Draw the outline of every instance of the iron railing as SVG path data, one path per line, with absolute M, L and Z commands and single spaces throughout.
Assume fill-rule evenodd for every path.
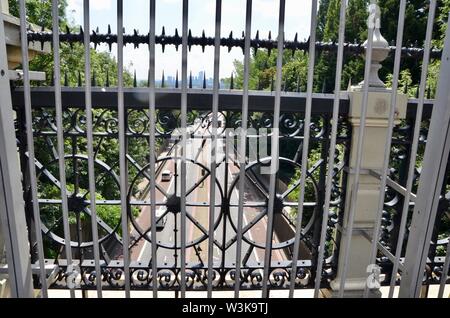
M 234 290 L 238 297 L 240 290 L 251 289 L 262 290 L 265 298 L 271 289 L 286 289 L 311 288 L 329 288 L 332 280 L 346 277 L 336 277 L 340 247 L 343 231 L 352 232 L 353 221 L 344 229 L 345 204 L 348 175 L 369 173 L 387 185 L 378 215 L 380 235 L 365 233 L 374 246 L 374 262 L 382 268 L 381 284 L 393 287 L 400 284 L 397 273 L 403 271 L 406 245 L 421 169 L 417 164 L 423 156 L 435 100 L 426 99 L 426 66 L 431 58 L 439 58 L 444 52 L 430 49 L 431 38 L 427 37 L 425 49 L 389 47 L 395 55 L 393 91 L 397 91 L 401 53 L 423 59 L 425 65 L 417 97 L 408 101 L 406 119 L 394 126 L 394 111 L 389 118 L 392 132 L 385 171 L 361 171 L 360 152 L 356 172 L 348 169 L 352 146 L 362 150 L 362 144 L 352 145 L 348 94 L 340 91 L 343 53 L 360 54 L 365 47 L 359 44 L 344 44 L 345 0 L 341 7 L 339 43 L 317 43 L 313 31 L 308 42 L 284 41 L 284 0 L 280 0 L 279 33 L 276 41 L 250 38 L 252 0 L 247 1 L 246 30 L 242 38 L 220 38 L 221 0 L 216 1 L 216 33 L 214 38 L 193 37 L 188 29 L 188 1 L 183 1 L 183 35 L 155 35 L 155 1 L 151 0 L 149 35 L 124 35 L 122 0 L 118 1 L 117 34 L 83 33 L 59 32 L 56 0 L 53 1 L 54 32 L 27 32 L 25 25 L 25 2 L 21 0 L 23 48 L 28 41 L 52 42 L 57 49 L 61 42 L 86 44 L 84 86 L 79 73 L 79 87 L 67 87 L 67 77 L 60 73 L 58 50 L 54 50 L 54 79 L 49 87 L 30 87 L 27 53 L 23 52 L 24 86 L 11 89 L 12 106 L 16 113 L 15 127 L 19 152 L 34 284 L 46 296 L 48 288 L 71 289 L 92 290 L 125 290 L 128 297 L 131 290 L 152 290 L 155 297 L 161 289 L 179 292 L 183 298 L 187 290 L 207 290 L 210 297 L 213 290 Z M 307 92 L 282 92 L 282 49 L 307 51 L 312 58 L 320 50 L 338 52 L 335 94 L 313 93 L 314 58 L 309 59 Z M 441 223 L 448 219 L 450 176 L 448 164 L 426 264 L 424 285 L 441 284 L 446 260 L 442 247 L 448 244 L 448 239 L 442 238 Z M 118 43 L 118 86 L 98 87 L 89 62 L 89 44 Z M 271 91 L 248 91 L 249 54 L 252 49 L 277 49 L 277 75 Z M 149 87 L 123 87 L 123 47 L 126 43 L 150 45 Z M 187 73 L 187 52 L 193 45 L 215 48 L 213 89 L 193 89 Z M 155 44 L 182 46 L 181 80 L 172 87 L 155 88 Z M 219 87 L 220 46 L 241 47 L 245 55 L 243 91 Z M 253 153 L 251 145 L 265 138 L 271 151 Z M 367 71 L 370 67 L 374 27 L 369 30 Z M 84 1 L 84 30 L 89 30 L 89 1 Z M 315 30 L 317 1 L 313 1 L 310 29 Z M 170 182 L 161 178 L 164 170 L 171 170 Z M 278 172 L 265 175 L 260 170 L 276 167 Z M 368 70 L 362 90 L 368 95 Z M 235 133 L 241 127 L 245 133 Z

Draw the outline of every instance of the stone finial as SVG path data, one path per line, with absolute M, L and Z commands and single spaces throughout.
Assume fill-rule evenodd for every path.
M 379 6 L 374 1 L 369 5 L 368 10 L 369 11 L 368 26 L 370 28 L 374 28 L 373 37 L 372 50 L 371 67 L 369 77 L 369 88 L 373 90 L 381 90 L 385 89 L 385 85 L 378 76 L 378 72 L 381 67 L 380 63 L 386 59 L 389 53 L 389 45 L 385 38 L 381 35 L 380 28 L 380 16 L 381 14 Z M 367 50 L 368 41 L 367 39 L 363 45 Z

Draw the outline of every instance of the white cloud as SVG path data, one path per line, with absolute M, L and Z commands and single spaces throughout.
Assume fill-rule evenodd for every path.
M 112 8 L 112 0 L 94 0 L 96 1 L 91 1 L 91 9 L 94 10 L 107 10 L 111 8 Z
M 93 11 L 108 10 L 112 8 L 112 0 L 93 0 L 95 1 L 90 1 L 90 9 Z M 68 6 L 67 8 L 69 12 L 74 11 L 78 13 L 81 13 L 83 9 L 83 0 L 68 0 Z
M 68 12 L 70 12 L 74 11 L 80 13 L 82 12 L 83 5 L 83 1 L 81 0 L 68 0 L 67 3 L 67 8 Z

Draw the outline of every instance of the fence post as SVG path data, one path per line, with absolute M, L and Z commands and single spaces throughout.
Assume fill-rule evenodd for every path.
M 435 223 L 447 162 L 450 150 L 450 27 L 450 15 L 448 19 L 444 47 L 441 61 L 439 81 L 428 134 L 422 169 L 417 192 L 417 197 L 409 233 L 404 264 L 405 269 L 402 275 L 399 293 L 400 298 L 419 297 L 425 273 L 425 269 L 431 242 L 431 238 Z
M 372 269 L 370 262 L 371 254 L 371 238 L 374 232 L 380 196 L 384 194 L 384 189 L 380 189 L 380 179 L 368 173 L 372 171 L 383 172 L 383 167 L 389 123 L 389 115 L 391 107 L 392 90 L 387 88 L 378 76 L 378 71 L 381 67 L 380 63 L 387 57 L 389 50 L 388 42 L 381 36 L 379 23 L 377 23 L 374 30 L 373 36 L 371 66 L 368 78 L 369 84 L 368 88 L 367 111 L 365 118 L 361 118 L 364 99 L 363 82 L 356 86 L 352 86 L 348 91 L 350 102 L 349 120 L 352 128 L 352 136 L 350 160 L 347 168 L 348 178 L 345 188 L 348 189 L 346 195 L 343 225 L 341 229 L 341 242 L 345 242 L 350 234 L 350 247 L 347 261 L 345 257 L 345 244 L 340 243 L 337 277 L 331 283 L 331 290 L 324 291 L 324 297 L 336 297 L 340 288 L 340 283 L 344 267 L 347 267 L 347 273 L 345 277 L 344 297 L 363 297 L 367 279 Z M 360 176 L 357 191 L 352 233 L 349 233 L 349 216 L 351 208 L 352 191 L 356 182 L 355 175 L 358 147 L 358 140 L 360 136 L 360 127 L 362 120 L 365 120 Z M 399 93 L 396 99 L 395 122 L 406 117 L 407 96 Z M 381 293 L 376 289 L 371 291 L 369 297 L 380 297 Z M 367 40 L 365 45 L 367 49 Z
M 6 47 L 2 8 L 4 2 L 0 2 L 0 99 L 1 103 L 0 108 L 0 229 L 5 246 L 7 259 L 10 291 L 9 293 L 11 297 L 33 297 L 31 265 L 30 262 L 29 247 L 24 207 L 23 194 L 21 184 L 21 173 L 18 160 L 15 131 L 14 126 L 14 116 L 11 101 L 11 93 L 9 81 L 8 63 Z

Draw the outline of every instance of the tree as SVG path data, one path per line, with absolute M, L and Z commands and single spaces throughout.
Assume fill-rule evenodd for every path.
M 67 44 L 61 42 L 60 49 L 61 83 L 76 87 L 80 81 L 84 84 L 84 73 L 85 63 L 84 54 L 85 49 L 82 43 Z M 97 85 L 105 85 L 108 77 L 110 85 L 116 85 L 118 70 L 116 59 L 110 54 L 105 52 L 99 52 L 91 47 L 90 51 L 92 75 L 96 79 Z M 27 0 L 26 5 L 28 22 L 50 29 L 52 28 L 52 18 L 51 1 Z M 69 158 L 66 162 L 67 190 L 69 196 L 74 190 L 75 178 L 79 186 L 79 193 L 87 193 L 88 185 L 87 162 L 78 162 L 78 169 L 73 168 L 74 163 Z M 56 138 L 52 136 L 40 136 L 35 139 L 36 158 L 55 176 L 59 175 L 58 167 L 47 143 L 52 143 L 56 146 Z M 96 158 L 111 167 L 115 167 L 119 156 L 119 149 L 118 140 L 114 138 L 94 138 L 94 148 L 100 146 Z M 30 61 L 30 70 L 43 71 L 47 74 L 47 81 L 43 85 L 51 85 L 54 66 L 53 53 L 38 55 Z M 96 194 L 97 200 L 108 199 L 115 199 L 119 197 L 118 189 L 112 178 L 99 178 L 96 183 Z M 119 206 L 98 206 L 97 211 L 99 217 L 107 224 L 113 228 L 118 224 L 121 217 L 121 210 Z M 46 178 L 41 176 L 38 183 L 39 196 L 46 198 L 60 198 L 60 189 L 56 187 Z M 86 153 L 87 141 L 85 137 L 80 136 L 75 139 L 69 137 L 64 139 L 65 154 L 72 153 L 74 145 L 78 154 Z M 55 205 L 43 205 L 40 212 L 43 222 L 49 226 L 61 217 L 61 209 Z M 128 153 L 143 166 L 146 162 L 145 142 L 138 143 L 131 139 L 128 146 Z M 67 0 L 60 0 L 58 9 L 59 13 L 59 25 L 62 30 L 69 29 L 75 31 L 76 27 L 69 22 L 66 15 Z M 113 119 L 117 118 L 117 112 L 113 110 L 104 111 L 93 109 L 94 122 L 101 116 Z M 19 16 L 19 10 L 18 1 L 9 0 L 10 13 L 15 16 Z M 124 70 L 124 85 L 133 86 L 133 78 L 129 71 Z M 46 254 L 52 257 L 56 255 L 51 245 L 46 244 Z M 69 116 L 64 116 L 63 123 L 65 127 L 70 126 L 70 121 L 74 119 Z M 76 224 L 75 214 L 71 212 L 69 216 L 69 223 Z M 81 221 L 87 225 L 91 220 L 81 213 Z M 36 110 L 32 117 L 37 118 L 43 114 L 42 110 Z M 136 112 L 128 114 L 128 119 L 143 115 Z M 45 111 L 55 118 L 55 109 L 46 109 Z M 62 236 L 62 227 L 57 227 L 53 230 Z M 105 172 L 100 170 L 96 167 L 95 175 L 98 176 Z M 136 208 L 132 207 L 132 212 L 135 217 L 138 212 Z M 84 109 L 78 113 L 80 119 L 84 114 Z M 72 233 L 72 239 L 76 239 L 76 233 Z M 90 227 L 85 227 L 89 232 Z M 69 113 L 74 110 L 68 109 Z M 114 172 L 118 173 L 116 167 Z
M 61 82 L 63 85 L 66 77 L 68 86 L 78 86 L 79 75 L 81 78 L 81 82 L 84 83 L 84 45 L 80 43 L 75 43 L 71 45 L 64 43 L 60 43 L 60 50 Z M 93 71 L 92 77 L 95 74 L 96 81 L 98 85 L 105 85 L 107 76 L 109 78 L 110 84 L 113 85 L 117 83 L 117 73 L 118 75 L 117 63 L 112 55 L 105 52 L 101 52 L 91 49 L 91 68 Z M 26 0 L 27 21 L 48 29 L 52 29 L 52 12 L 51 1 L 31 0 Z M 43 54 L 37 56 L 30 61 L 30 70 L 46 72 L 47 76 L 46 84 L 48 85 L 52 82 L 51 73 L 53 75 L 54 63 L 52 54 Z M 67 0 L 60 0 L 58 9 L 59 13 L 59 25 L 61 30 L 68 28 L 72 31 L 78 31 L 78 28 L 70 24 L 66 16 Z M 9 0 L 10 14 L 19 17 L 19 4 L 17 0 Z M 124 70 L 124 86 L 133 86 L 133 77 L 129 71 Z
M 346 16 L 345 39 L 348 42 L 353 42 L 362 43 L 367 37 L 367 29 L 365 21 L 367 20 L 367 10 L 368 0 L 349 0 Z M 333 92 L 335 85 L 336 57 L 336 52 L 323 52 L 319 54 L 317 65 L 315 69 L 315 91 L 328 92 Z M 326 19 L 322 41 L 329 42 L 338 42 L 340 7 L 341 0 L 330 0 L 328 7 L 320 8 L 326 11 Z M 345 89 L 345 87 L 349 81 L 356 83 L 363 79 L 364 61 L 361 56 L 352 56 L 344 55 L 344 64 L 342 74 L 341 89 Z
M 418 0 L 412 0 L 407 2 L 405 14 L 405 24 L 403 46 L 421 47 L 424 43 L 429 6 L 428 1 Z M 346 15 L 346 21 L 345 42 L 363 43 L 367 38 L 367 21 L 369 0 L 349 0 Z M 318 18 L 316 33 L 318 41 L 333 42 L 338 40 L 340 6 L 341 0 L 322 0 L 319 5 Z M 336 52 L 322 52 L 317 54 L 314 81 L 314 92 L 332 92 L 335 86 Z M 250 88 L 259 88 L 255 83 L 261 83 L 260 89 L 268 89 L 276 71 L 275 64 L 276 57 L 264 57 L 266 50 L 260 50 L 252 56 L 256 63 L 251 62 L 250 81 Z M 394 44 L 397 34 L 398 26 L 399 0 L 378 0 L 381 11 L 381 33 L 389 43 Z M 363 80 L 364 70 L 364 55 L 352 56 L 344 54 L 341 89 L 345 89 L 350 80 L 354 85 Z M 450 4 L 450 0 L 440 0 L 438 4 L 438 11 L 433 41 L 435 47 L 442 47 L 442 40 L 444 35 Z M 409 70 L 401 73 L 405 76 L 408 75 L 412 81 L 407 90 L 414 94 L 412 88 L 417 87 L 420 80 L 421 68 L 421 62 L 414 57 L 402 56 L 402 70 Z M 393 69 L 393 55 L 391 54 L 383 63 L 383 67 L 380 71 L 380 77 L 384 82 L 388 82 Z M 285 87 L 295 90 L 298 76 L 303 84 L 307 72 L 299 72 L 296 77 L 291 74 L 286 78 Z M 287 64 L 292 64 L 296 58 L 304 60 L 295 62 L 299 65 L 306 65 L 307 54 L 300 54 L 296 52 L 293 59 L 283 58 L 283 75 Z M 236 82 L 241 83 L 243 79 L 243 66 L 241 61 L 235 61 L 235 68 L 237 75 Z M 435 80 L 438 61 L 433 61 L 431 65 L 430 74 L 431 84 Z M 408 82 L 409 78 L 402 78 L 402 82 Z M 258 70 L 252 71 L 254 64 Z
M 323 41 L 323 37 L 326 24 L 327 16 L 327 9 L 329 6 L 330 0 L 322 0 L 321 2 L 320 0 L 318 15 L 317 20 L 317 24 L 316 37 L 318 41 Z
M 52 26 L 52 1 L 32 0 L 27 0 L 26 3 L 27 21 L 40 26 L 50 29 Z M 68 24 L 67 18 L 66 16 L 67 0 L 60 0 L 58 9 L 59 15 L 60 27 L 65 28 Z M 19 0 L 9 0 L 9 8 L 10 14 L 14 16 L 19 17 Z

